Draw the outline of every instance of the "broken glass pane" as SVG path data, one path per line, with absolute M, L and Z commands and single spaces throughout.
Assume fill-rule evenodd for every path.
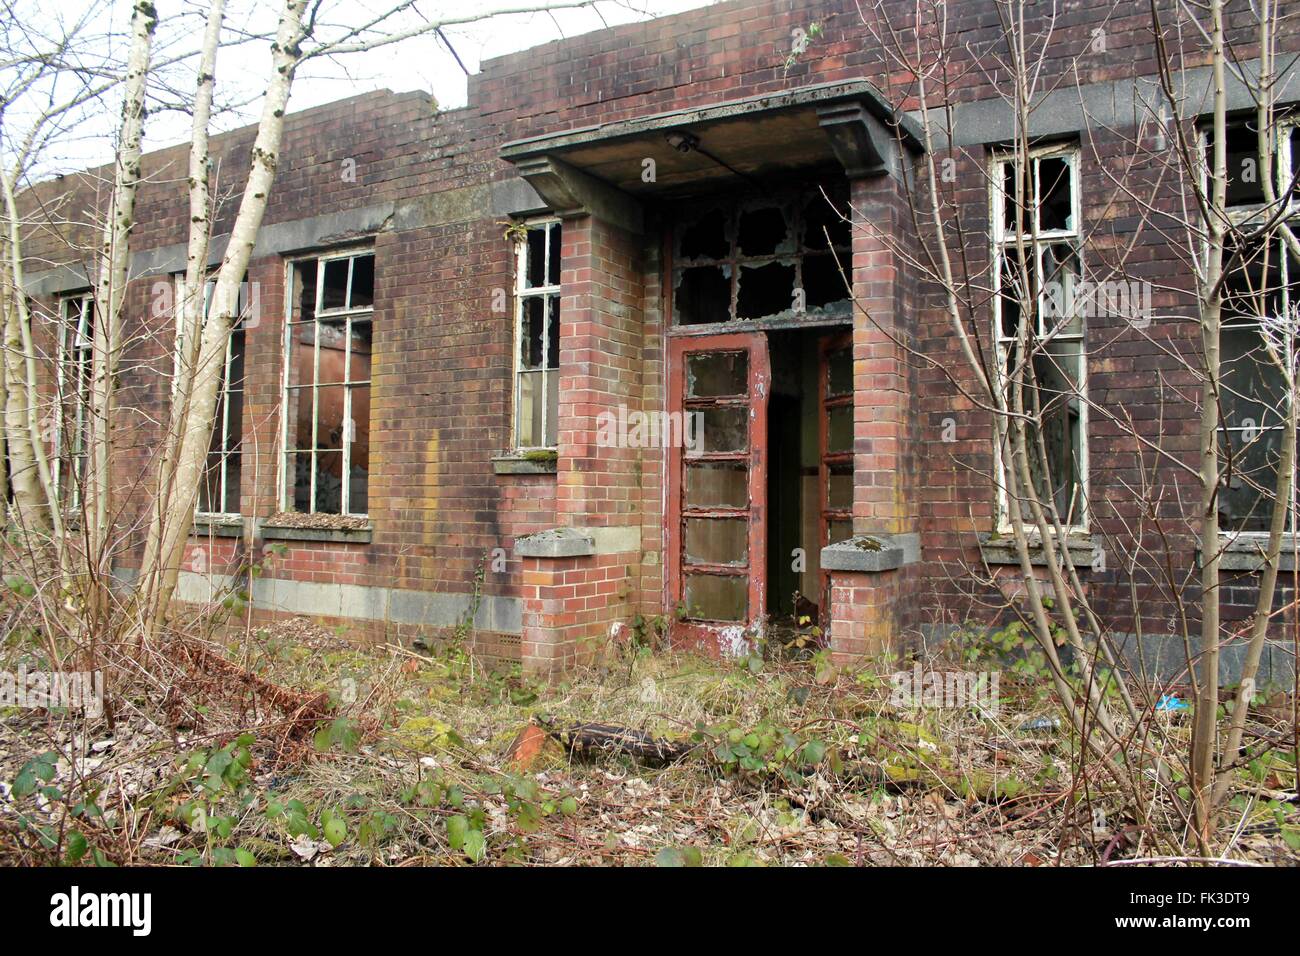
M 293 491 L 294 510 L 305 513 L 311 511 L 311 464 L 312 456 L 310 452 L 303 451 L 292 455 L 289 460 L 291 469 L 290 486 Z
M 726 396 L 744 396 L 748 389 L 748 352 L 710 352 L 692 353 L 687 356 L 687 397 L 702 398 Z
M 1010 248 L 1001 256 L 1001 268 L 999 298 L 1002 336 L 1007 339 L 1015 339 L 1018 333 L 1022 311 L 1022 303 L 1028 302 L 1030 290 L 1024 264 L 1015 248 Z
M 198 512 L 203 514 L 218 513 L 222 511 L 221 488 L 221 477 L 222 455 L 209 453 L 207 459 L 199 490 Z
M 730 253 L 730 244 L 727 234 L 727 217 L 722 209 L 714 208 L 705 213 L 681 230 L 678 249 L 678 257 L 684 259 L 726 259 Z
M 1033 187 L 1029 179 L 1027 167 L 1021 166 L 1018 157 L 1003 163 L 1003 226 L 1005 234 L 1009 236 L 1028 232 L 1026 210 L 1032 206 L 1034 199 Z M 1020 175 L 1019 194 L 1017 190 L 1017 169 Z
M 739 216 L 737 228 L 738 254 L 748 256 L 758 256 L 793 251 L 793 242 L 789 235 L 789 229 L 785 214 L 779 206 L 743 210 Z
M 553 447 L 557 444 L 558 426 L 558 411 L 559 375 L 553 371 L 548 371 L 544 378 L 545 397 L 547 412 L 543 438 L 546 447 Z
M 754 319 L 789 311 L 794 307 L 795 265 L 783 262 L 770 262 L 760 266 L 742 265 L 740 269 L 736 313 L 737 319 Z
M 748 506 L 748 470 L 743 462 L 689 462 L 686 467 L 686 505 L 691 508 L 704 508 L 727 507 L 742 508 Z
M 287 388 L 286 416 L 292 424 L 288 438 L 291 450 L 308 449 L 312 448 L 313 394 L 313 389 L 309 386 Z
M 1226 132 L 1226 169 L 1228 177 L 1226 196 L 1226 206 L 1231 207 L 1263 203 L 1264 197 L 1256 127 L 1252 124 L 1241 123 L 1229 126 Z M 1208 130 L 1205 138 L 1207 170 L 1214 170 L 1213 132 Z
M 730 266 L 693 266 L 678 271 L 673 307 L 677 322 L 685 325 L 723 322 L 731 320 L 731 293 Z
M 322 310 L 339 309 L 346 307 L 347 299 L 348 275 L 350 259 L 345 258 L 325 260 L 324 267 L 324 279 L 321 303 Z
M 1034 429 L 1028 433 L 1030 470 L 1038 493 L 1045 503 L 1053 503 L 1062 523 L 1077 524 L 1082 513 L 1082 460 L 1083 448 L 1082 409 L 1077 386 L 1081 354 L 1078 343 L 1055 342 L 1033 357 L 1033 371 L 1038 388 L 1038 401 L 1047 468 L 1045 472 Z M 1026 395 L 1028 407 L 1032 397 Z
M 1281 190 L 1290 189 L 1291 182 L 1300 178 L 1300 125 L 1292 128 L 1289 133 L 1290 145 L 1290 169 L 1281 185 Z M 1297 198 L 1293 193 L 1292 202 L 1296 202 Z
M 811 255 L 804 258 L 802 264 L 803 283 L 806 309 L 811 310 L 839 304 L 847 306 L 850 300 L 850 292 L 845 280 L 845 273 L 851 269 L 851 265 L 846 256 L 838 262 L 831 255 Z
M 245 331 L 241 328 L 237 328 L 230 333 L 230 358 L 228 372 L 228 381 L 222 386 L 228 390 L 238 391 L 243 389 L 245 371 Z
M 369 465 L 368 442 L 368 427 L 361 418 L 354 428 L 354 438 L 351 448 L 349 484 L 349 513 L 363 514 L 368 511 L 368 481 Z M 358 408 L 361 403 L 356 393 L 367 389 L 356 389 L 353 396 L 353 405 L 354 415 L 360 415 Z M 368 397 L 364 403 L 368 411 Z
M 297 311 L 297 319 L 302 320 L 309 320 L 314 318 L 317 289 L 317 260 L 313 259 L 298 263 L 296 269 L 298 306 Z
M 561 224 L 557 222 L 551 224 L 549 228 L 549 258 L 547 264 L 547 285 L 558 286 L 561 282 Z
M 728 576 L 694 573 L 685 575 L 685 589 L 684 600 L 689 618 L 731 622 L 740 622 L 746 619 L 748 601 L 747 578 L 740 576 Z
M 362 255 L 354 258 L 349 308 L 361 308 L 372 307 L 374 300 L 375 270 L 375 260 L 373 255 Z
M 527 232 L 527 239 L 525 257 L 525 286 L 529 289 L 545 285 L 546 275 L 546 244 L 547 230 L 543 228 L 529 228 Z
M 1225 316 L 1257 320 L 1262 317 L 1280 316 L 1285 309 L 1281 263 L 1282 251 L 1278 243 L 1259 242 L 1243 249 L 1232 246 L 1225 248 L 1224 267 L 1226 274 L 1223 287 Z M 1295 262 L 1289 262 L 1290 271 L 1296 272 Z
M 830 245 L 840 249 L 847 249 L 851 244 L 851 224 L 847 221 L 848 209 L 842 207 L 838 209 L 818 190 L 810 196 L 803 209 L 803 245 L 806 250 L 824 250 L 828 248 L 827 239 L 829 233 Z
M 1068 231 L 1074 229 L 1072 196 L 1073 186 L 1069 161 L 1063 157 L 1049 157 L 1038 160 L 1039 192 L 1039 231 Z
M 685 555 L 688 563 L 699 564 L 745 566 L 748 561 L 748 542 L 749 524 L 747 518 L 686 518 L 685 523 Z
M 558 296 L 552 295 L 547 300 L 548 313 L 547 332 L 547 356 L 546 367 L 553 369 L 558 368 L 559 362 L 560 322 L 559 312 L 560 300 Z

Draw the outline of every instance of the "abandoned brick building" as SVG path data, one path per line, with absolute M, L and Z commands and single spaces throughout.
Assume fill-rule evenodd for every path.
M 291 115 L 268 213 L 248 273 L 249 310 L 231 340 L 226 385 L 181 597 L 205 601 L 246 555 L 284 544 L 250 588 L 256 615 L 304 614 L 360 633 L 405 638 L 471 622 L 478 650 L 540 671 L 564 666 L 643 620 L 664 619 L 673 640 L 734 652 L 767 621 L 816 605 L 837 658 L 856 659 L 981 612 L 985 597 L 956 569 L 1014 562 L 998 538 L 1000 503 L 986 479 L 993 456 L 989 418 L 912 349 L 951 369 L 962 361 L 942 309 L 900 253 L 872 230 L 911 235 L 908 177 L 926 148 L 909 77 L 893 75 L 852 0 L 733 0 L 679 15 L 595 32 L 484 62 L 461 109 L 438 111 L 425 93 L 372 92 Z M 1032 115 L 1042 177 L 1058 182 L 1042 205 L 1058 243 L 1080 243 L 1084 224 L 1131 215 L 1113 197 L 1115 129 L 1133 120 L 1134 90 L 1154 72 L 1148 5 L 1078 4 L 1059 9 L 1046 75 L 1065 78 Z M 1168 594 L 1135 595 L 1117 569 L 1092 560 L 1098 531 L 1119 532 L 1141 468 L 1129 441 L 1075 402 L 1058 438 L 1081 570 L 1120 632 L 1132 627 L 1134 600 L 1147 603 L 1147 629 L 1169 612 Z M 949 3 L 960 71 L 955 136 L 932 146 L 955 170 L 980 256 L 990 255 L 990 168 L 1014 127 L 993 72 L 969 62 L 999 35 L 993 4 Z M 1196 409 L 1157 395 L 1156 377 L 1179 371 L 1144 339 L 1102 319 L 1079 330 L 1073 352 L 1092 401 L 1125 407 L 1171 448 L 1196 453 Z M 158 294 L 184 266 L 186 148 L 148 154 L 133 246 L 130 316 L 159 325 Z M 166 356 L 142 339 L 123 385 L 133 416 L 117 469 L 140 497 L 167 394 Z M 80 266 L 52 267 L 66 248 L 48 228 L 31 236 L 29 290 L 56 320 L 68 355 L 84 341 L 88 283 Z M 215 168 L 240 176 L 254 131 L 245 128 L 214 140 Z M 1254 581 L 1249 553 L 1235 551 L 1229 603 L 1248 605 Z M 1197 565 L 1190 492 L 1186 534 L 1171 545 L 1182 568 Z M 1136 249 L 1143 278 L 1170 266 L 1156 243 Z M 1104 23 L 1107 55 L 1081 61 L 1078 53 Z M 1206 54 L 1196 49 L 1181 66 L 1204 83 Z M 1109 120 L 1083 129 L 1084 104 Z M 93 191 L 69 178 L 41 189 Z M 231 202 L 214 232 L 229 231 Z M 1173 321 L 1160 334 L 1188 334 Z

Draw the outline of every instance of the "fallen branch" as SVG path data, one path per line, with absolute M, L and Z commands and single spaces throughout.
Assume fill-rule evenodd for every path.
M 550 736 L 558 741 L 572 754 L 583 756 L 620 753 L 630 755 L 650 762 L 671 763 L 684 757 L 699 745 L 655 737 L 643 731 L 623 727 L 593 723 L 586 723 L 557 728 L 549 717 L 537 717 L 536 721 Z

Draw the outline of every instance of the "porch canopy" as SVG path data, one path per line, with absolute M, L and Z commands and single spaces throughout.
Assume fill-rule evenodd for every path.
M 561 216 L 594 213 L 640 232 L 640 198 L 668 198 L 789 176 L 791 172 L 838 166 L 850 178 L 896 172 L 894 141 L 917 153 L 923 148 L 919 124 L 887 102 L 880 90 L 866 80 L 814 85 L 515 140 L 501 147 L 500 156 L 514 165 L 532 190 L 504 187 L 498 195 L 495 213 L 518 215 L 548 210 Z

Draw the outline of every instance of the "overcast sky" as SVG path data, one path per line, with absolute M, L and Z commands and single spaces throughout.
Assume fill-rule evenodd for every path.
M 430 91 L 444 109 L 466 105 L 466 74 L 445 45 L 431 33 L 368 52 L 310 60 L 299 73 L 289 108 L 295 111 L 377 89 Z M 476 23 L 445 27 L 445 34 L 468 71 L 476 73 L 482 60 L 621 23 L 657 17 L 709 5 L 713 0 L 602 0 L 598 9 L 559 10 L 505 15 Z M 222 50 L 217 67 L 219 104 L 227 107 L 214 118 L 214 132 L 255 122 L 270 60 L 267 42 L 256 40 Z M 31 0 L 30 18 L 48 35 L 57 35 L 65 23 L 96 9 L 95 32 L 111 37 L 86 50 L 87 57 L 103 56 L 104 62 L 122 62 L 132 0 Z M 115 97 L 77 119 L 39 166 L 45 174 L 96 165 L 111 160 L 116 107 Z M 151 93 L 151 115 L 146 126 L 147 150 L 189 141 L 189 116 L 173 106 L 192 97 L 194 63 L 171 70 Z M 155 62 L 195 49 L 202 33 L 205 0 L 156 0 L 160 19 L 155 55 Z M 402 12 L 391 20 L 394 32 L 428 21 L 502 8 L 543 5 L 547 0 L 418 0 L 413 9 Z M 227 40 L 245 33 L 268 35 L 274 31 L 279 4 L 270 0 L 227 0 Z M 357 25 L 398 4 L 399 0 L 325 0 L 319 36 L 337 35 L 339 27 Z

